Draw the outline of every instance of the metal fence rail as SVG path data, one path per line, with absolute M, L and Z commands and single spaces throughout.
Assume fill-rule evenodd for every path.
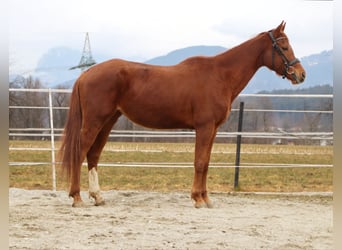
M 10 147 L 9 151 L 51 151 L 51 162 L 9 162 L 10 166 L 41 165 L 51 164 L 52 170 L 53 190 L 56 190 L 56 167 L 55 153 L 57 149 L 55 147 L 55 139 L 61 137 L 63 128 L 53 128 L 53 111 L 60 109 L 68 109 L 68 107 L 54 107 L 52 100 L 52 93 L 71 93 L 71 89 L 16 89 L 10 88 L 9 92 L 39 92 L 48 94 L 48 106 L 9 106 L 9 109 L 45 109 L 49 111 L 49 128 L 9 128 L 9 136 L 15 137 L 16 136 L 35 137 L 40 136 L 47 138 L 51 141 L 51 148 L 36 148 Z M 291 133 L 283 131 L 277 132 L 217 132 L 217 138 L 224 138 L 235 137 L 239 135 L 245 138 L 266 138 L 289 139 L 297 140 L 298 139 L 321 140 L 333 140 L 333 132 L 297 132 Z M 112 130 L 109 137 L 113 138 L 118 137 L 123 138 L 127 137 L 146 138 L 194 138 L 196 134 L 192 131 L 171 131 L 119 130 Z M 100 166 L 151 167 L 192 167 L 192 163 L 178 162 L 180 163 L 144 163 L 135 162 L 126 164 L 116 163 L 99 163 Z M 307 94 L 303 95 L 257 94 L 240 94 L 239 97 L 256 97 L 303 98 L 333 98 L 333 95 L 328 94 L 322 95 Z M 263 163 L 261 164 L 252 163 L 239 166 L 248 168 L 257 167 L 333 167 L 331 164 L 271 164 Z M 333 114 L 333 110 L 284 110 L 262 109 L 245 109 L 244 112 L 262 112 L 295 113 L 312 113 Z M 234 164 L 222 163 L 212 163 L 211 167 L 220 167 L 235 168 Z M 239 109 L 232 109 L 233 112 Z

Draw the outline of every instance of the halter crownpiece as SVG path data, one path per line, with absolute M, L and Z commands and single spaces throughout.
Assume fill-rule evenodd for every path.
M 277 43 L 278 40 L 285 39 L 285 37 L 280 37 L 276 39 L 274 37 L 272 31 L 269 31 L 268 33 L 271 39 L 272 43 L 272 69 L 275 70 L 274 65 L 274 51 L 276 50 L 281 57 L 284 63 L 285 67 L 282 77 L 283 79 L 287 76 L 285 75 L 288 74 L 295 78 L 297 82 L 297 77 L 294 72 L 290 73 L 289 71 L 289 67 L 295 65 L 295 64 L 300 62 L 299 59 L 296 58 L 290 61 L 287 58 L 283 52 L 283 51 L 279 46 Z

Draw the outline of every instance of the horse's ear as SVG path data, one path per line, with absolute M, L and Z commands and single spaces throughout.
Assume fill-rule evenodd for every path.
M 284 31 L 286 24 L 283 20 L 280 25 L 275 29 L 275 33 L 280 34 L 278 33 L 284 32 Z
M 284 32 L 286 24 L 286 22 L 282 21 L 281 25 L 282 27 L 281 26 L 281 31 Z

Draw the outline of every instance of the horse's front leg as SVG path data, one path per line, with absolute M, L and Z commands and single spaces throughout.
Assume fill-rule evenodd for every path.
M 195 160 L 194 165 L 195 169 L 194 178 L 191 197 L 194 199 L 196 208 L 206 207 L 211 208 L 212 204 L 208 196 L 206 184 L 209 163 L 211 151 L 213 143 L 216 133 L 216 127 L 212 126 L 207 126 L 196 130 Z

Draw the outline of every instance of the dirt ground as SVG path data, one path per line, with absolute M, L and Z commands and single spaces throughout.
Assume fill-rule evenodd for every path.
M 9 193 L 9 220 L 10 224 L 9 237 L 10 249 L 92 249 L 96 250 L 103 249 L 321 249 L 333 249 L 333 210 L 331 193 L 298 195 L 288 194 L 210 194 L 214 205 L 214 209 L 195 209 L 188 193 L 168 193 L 133 191 L 107 191 L 102 193 L 106 201 L 106 205 L 101 207 L 95 207 L 85 191 L 81 193 L 86 206 L 82 208 L 71 208 L 72 201 L 64 191 L 28 190 L 10 188 Z

